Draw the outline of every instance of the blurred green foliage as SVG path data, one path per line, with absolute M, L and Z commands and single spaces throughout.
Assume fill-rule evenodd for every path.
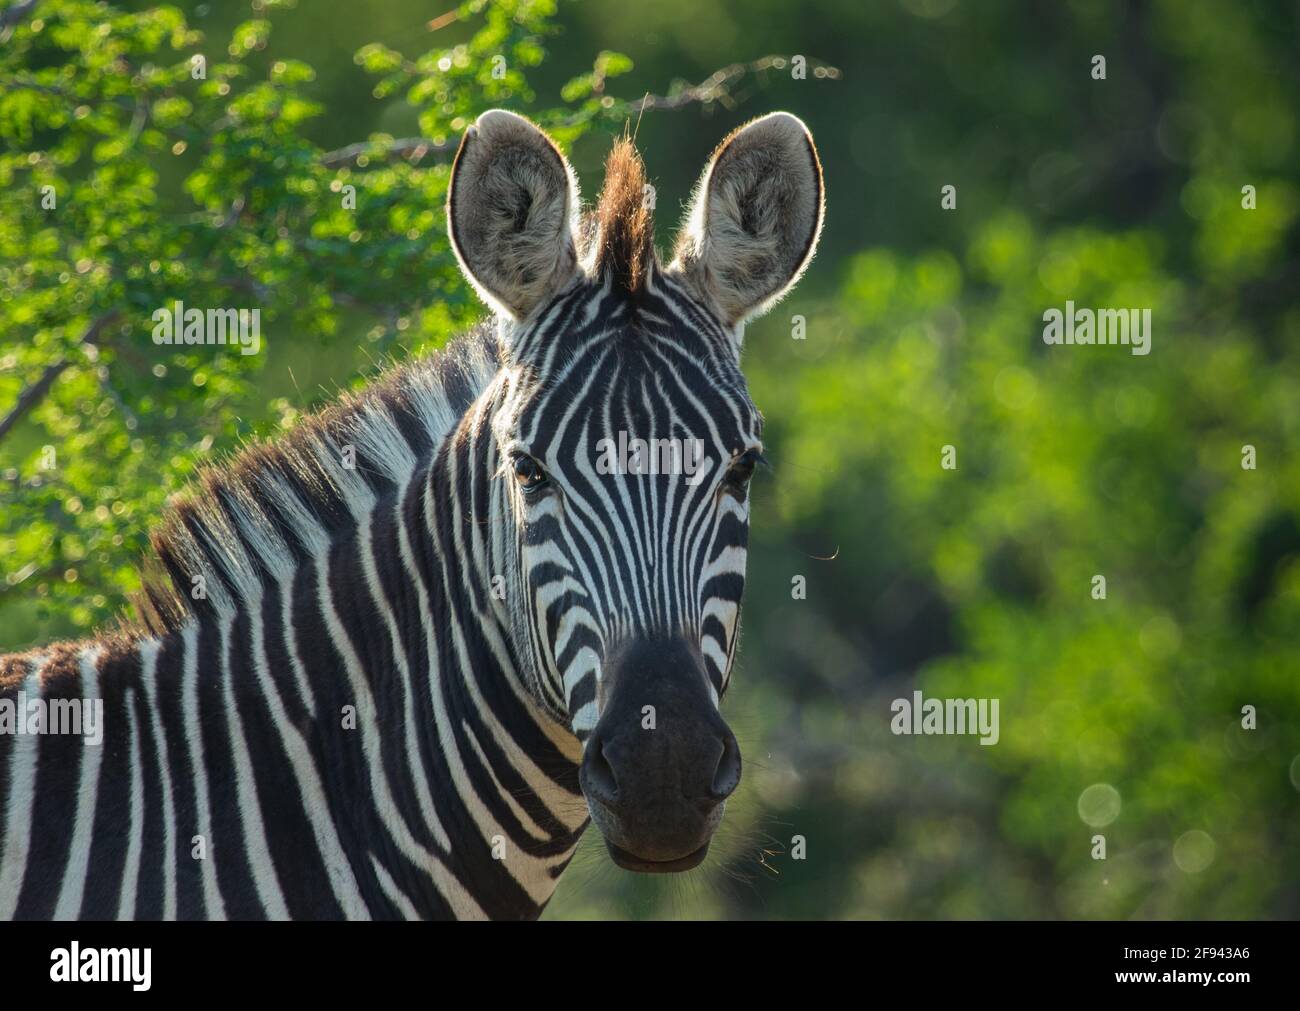
M 467 4 L 442 18 L 417 2 L 167 6 L 44 0 L 0 47 L 0 420 L 60 362 L 50 390 L 0 441 L 0 649 L 18 648 L 100 626 L 122 607 L 151 524 L 197 464 L 288 423 L 395 355 L 431 350 L 482 312 L 458 276 L 441 221 L 450 151 L 467 122 L 494 104 L 526 111 L 561 139 L 592 194 L 610 133 L 631 122 L 659 192 L 660 245 L 711 148 L 734 124 L 777 107 L 802 115 L 819 141 L 830 207 L 820 255 L 797 294 L 749 329 L 745 361 L 774 468 L 755 485 L 753 546 L 738 678 L 726 705 L 745 752 L 746 776 L 707 869 L 669 880 L 623 874 L 588 839 L 547 916 L 917 917 L 1295 917 L 1300 911 L 1300 180 L 1295 4 L 1217 0 L 1035 4 L 957 0 L 822 1 L 812 7 L 769 0 Z M 193 304 L 261 306 L 264 354 L 157 353 L 147 315 L 178 296 Z M 890 702 L 919 688 L 927 695 L 1000 699 L 1001 741 L 891 735 Z M 1042 313 L 1065 305 L 1151 308 L 1152 351 L 1043 345 Z M 676 94 L 728 66 L 717 87 L 637 117 L 630 99 Z M 798 80 L 774 53 L 841 70 Z M 193 54 L 207 54 L 207 80 L 191 77 Z M 807 600 L 791 599 L 793 576 L 807 577 Z M 957 187 L 956 209 L 940 208 L 943 185 Z M 1107 57 L 1106 80 L 1092 78 L 1093 55 Z M 57 211 L 41 207 L 43 185 L 55 187 Z M 1256 707 L 1258 730 L 1242 729 L 1245 705 Z M 1106 600 L 1092 598 L 1093 576 L 1106 576 Z M 939 466 L 945 445 L 956 449 L 956 470 Z

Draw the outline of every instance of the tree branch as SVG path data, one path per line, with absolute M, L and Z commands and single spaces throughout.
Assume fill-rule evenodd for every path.
M 720 69 L 698 84 L 686 88 L 674 94 L 665 96 L 647 95 L 638 101 L 630 103 L 630 111 L 637 114 L 645 110 L 658 110 L 673 111 L 694 103 L 709 105 L 716 101 L 724 101 L 729 95 L 729 85 L 748 75 L 786 67 L 790 58 L 782 55 L 770 55 L 748 63 L 736 63 Z M 808 63 L 815 76 L 838 80 L 840 74 L 839 69 L 809 58 Z
M 430 153 L 440 155 L 452 152 L 457 148 L 460 140 L 439 142 L 424 137 L 408 137 L 385 142 L 359 142 L 324 154 L 321 158 L 321 163 L 327 167 L 336 167 L 346 164 L 354 164 L 358 158 L 372 151 L 378 143 L 380 149 L 378 153 L 385 157 L 409 157 L 413 162 L 417 162 Z
M 39 379 L 23 390 L 12 409 L 0 422 L 0 440 L 6 435 L 28 411 L 44 398 L 55 381 L 70 364 L 65 358 L 46 367 Z
M 746 63 L 735 63 L 716 71 L 703 81 L 668 95 L 646 95 L 639 100 L 617 104 L 613 108 L 623 115 L 635 115 L 647 110 L 675 111 L 692 104 L 710 105 L 716 102 L 724 102 L 729 98 L 731 85 L 746 76 L 788 66 L 789 56 L 771 55 Z M 421 137 L 409 137 L 387 141 L 369 141 L 357 143 L 323 154 L 320 161 L 328 168 L 355 163 L 359 157 L 373 153 L 381 157 L 405 157 L 416 163 L 431 153 L 438 156 L 453 154 L 459 145 L 459 139 L 439 141 Z M 811 59 L 807 62 L 815 76 L 837 80 L 841 74 L 838 68 Z M 576 113 L 561 122 L 566 126 L 576 125 L 584 116 Z
M 0 441 L 33 408 L 45 398 L 56 380 L 72 363 L 66 358 L 62 358 L 46 367 L 39 379 L 22 391 L 13 407 L 4 418 L 0 420 Z M 100 333 L 120 316 L 120 310 L 114 309 L 102 315 L 91 323 L 81 338 L 81 343 L 97 345 Z
M 35 5 L 36 0 L 18 0 L 18 2 L 0 12 L 0 40 L 7 39 L 7 31 L 26 17 Z

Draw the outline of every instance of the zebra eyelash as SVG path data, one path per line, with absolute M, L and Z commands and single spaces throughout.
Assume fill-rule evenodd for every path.
M 741 453 L 732 460 L 723 474 L 721 488 L 739 496 L 746 494 L 756 468 L 760 466 L 765 467 L 770 466 L 761 449 L 751 448 Z M 749 470 L 742 476 L 736 473 L 737 469 L 747 464 Z
M 500 462 L 493 474 L 493 478 L 511 477 L 517 457 L 524 456 L 537 459 L 521 445 L 511 445 L 500 452 Z M 540 460 L 537 465 L 541 466 Z

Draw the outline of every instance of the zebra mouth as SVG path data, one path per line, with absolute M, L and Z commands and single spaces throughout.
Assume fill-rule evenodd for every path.
M 692 869 L 700 864 L 708 853 L 710 842 L 706 841 L 700 848 L 682 857 L 667 861 L 649 860 L 635 855 L 605 839 L 608 852 L 616 865 L 627 870 L 644 873 L 675 873 Z

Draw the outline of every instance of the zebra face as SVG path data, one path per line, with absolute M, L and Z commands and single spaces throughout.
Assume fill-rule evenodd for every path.
M 535 702 L 583 743 L 580 786 L 614 861 L 629 870 L 680 871 L 700 863 L 741 773 L 740 748 L 718 709 L 735 657 L 749 524 L 749 481 L 762 456 L 760 415 L 750 400 L 739 364 L 744 322 L 779 300 L 807 266 L 819 235 L 823 209 L 820 167 L 810 134 L 794 116 L 773 113 L 736 131 L 713 153 L 667 267 L 656 258 L 644 167 L 629 141 L 618 142 L 607 163 L 605 187 L 593 213 L 582 218 L 576 181 L 567 162 L 546 135 L 519 116 L 494 110 L 468 130 L 457 157 L 448 202 L 451 237 L 466 275 L 496 312 L 504 366 L 476 409 L 489 436 L 497 479 L 490 490 L 493 558 L 507 585 L 498 609 Z

